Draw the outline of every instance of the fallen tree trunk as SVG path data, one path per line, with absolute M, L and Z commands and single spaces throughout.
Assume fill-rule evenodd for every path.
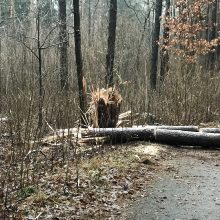
M 151 128 L 92 128 L 94 129 L 90 129 L 82 133 L 82 137 L 109 137 L 110 140 L 114 142 L 122 142 L 134 140 L 139 140 L 154 141 L 154 133 L 155 129 Z
M 151 125 L 146 127 L 157 129 L 160 129 L 173 130 L 189 131 L 194 132 L 199 132 L 199 130 L 198 126 L 164 126 L 166 125 L 158 126 Z
M 133 133 L 139 132 L 140 134 L 142 131 L 149 130 L 161 129 L 172 130 L 191 131 L 192 132 L 199 132 L 199 130 L 198 126 L 163 126 L 165 125 L 159 126 L 154 125 L 150 125 L 148 126 L 134 127 L 128 128 L 130 127 L 118 128 L 95 128 L 81 129 L 82 134 L 93 135 L 95 134 L 95 136 L 98 135 L 98 136 L 103 135 L 109 135 L 112 133 L 126 132 Z
M 180 131 L 169 130 L 157 129 L 155 133 L 155 142 L 168 144 L 175 145 L 195 146 L 207 147 L 216 148 L 220 147 L 220 134 L 215 134 L 198 132 Z
M 202 131 L 211 131 L 214 133 L 198 132 L 198 126 L 147 126 L 145 127 L 119 128 L 99 128 L 77 129 L 75 128 L 71 129 L 57 130 L 54 134 L 43 139 L 43 141 L 48 142 L 56 140 L 70 135 L 72 137 L 78 140 L 83 143 L 85 142 L 88 143 L 94 138 L 94 143 L 98 142 L 97 141 L 97 137 L 105 138 L 101 141 L 106 141 L 114 143 L 122 143 L 128 141 L 149 141 L 158 143 L 162 143 L 174 145 L 200 146 L 205 147 L 220 147 L 220 133 L 215 133 L 212 131 L 218 131 L 218 128 L 210 128 L 202 129 Z M 177 130 L 181 128 L 183 130 Z
M 201 128 L 200 131 L 206 133 L 219 133 L 220 135 L 220 128 Z
M 112 129 L 110 128 L 96 129 L 98 128 L 90 129 L 86 133 L 82 133 L 82 137 L 103 137 L 108 136 L 111 141 L 119 143 L 121 142 L 134 140 L 149 141 L 173 145 L 197 146 L 208 147 L 220 147 L 220 134 L 215 134 L 199 132 L 184 131 L 176 130 L 162 129 L 156 128 L 152 126 L 151 128 L 147 127 L 148 128 L 116 128 Z

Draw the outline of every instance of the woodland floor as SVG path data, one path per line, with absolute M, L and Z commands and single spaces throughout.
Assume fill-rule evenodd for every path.
M 128 144 L 121 146 L 109 146 L 99 149 L 98 154 L 76 161 L 69 161 L 67 165 L 63 166 L 62 161 L 57 160 L 52 169 L 47 169 L 41 164 L 49 162 L 42 160 L 40 165 L 45 168 L 39 173 L 39 178 L 36 185 L 31 185 L 22 189 L 13 187 L 15 183 L 8 183 L 7 188 L 9 202 L 5 203 L 5 187 L 2 191 L 3 198 L 0 201 L 0 209 L 10 216 L 14 216 L 18 219 L 85 219 L 174 219 L 220 219 L 220 186 L 220 156 L 219 151 L 206 151 L 190 149 L 180 149 L 143 142 L 139 142 L 134 144 Z M 7 160 L 6 153 L 7 147 L 2 143 L 0 147 L 0 169 L 3 170 L 7 169 L 5 162 Z M 49 151 L 47 146 L 42 146 L 43 158 L 50 158 Z M 194 218 L 196 213 L 200 214 L 198 218 Z M 207 214 L 214 218 L 206 218 Z M 191 218 L 186 218 L 188 212 Z M 216 213 L 211 216 L 209 212 Z

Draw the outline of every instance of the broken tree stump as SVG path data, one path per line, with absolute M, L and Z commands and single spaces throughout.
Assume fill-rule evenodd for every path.
M 117 124 L 121 106 L 122 98 L 118 91 L 112 88 L 107 88 L 109 89 L 97 89 L 96 91 L 92 92 L 92 101 L 90 105 L 92 110 L 91 115 L 91 119 L 93 127 L 100 128 L 115 128 Z

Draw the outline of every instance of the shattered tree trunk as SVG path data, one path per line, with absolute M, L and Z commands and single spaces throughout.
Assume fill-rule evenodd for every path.
M 141 128 L 118 128 L 110 129 L 112 128 L 105 129 L 107 128 L 99 129 L 91 129 L 85 132 L 84 136 L 87 137 L 109 137 L 109 139 L 116 143 L 120 143 L 120 141 L 128 141 L 132 140 L 149 141 L 160 143 L 175 145 L 196 146 L 209 147 L 213 148 L 220 147 L 220 134 L 206 133 L 202 132 L 188 131 L 174 130 L 157 128 L 153 127 Z
M 97 89 L 97 91 L 93 92 L 92 95 L 92 100 L 91 104 L 92 112 L 91 117 L 93 126 L 95 127 L 104 128 L 115 128 L 117 124 L 120 111 L 121 102 L 122 100 L 121 96 L 118 91 L 113 89 L 114 88 L 108 88 L 107 90 L 103 89 Z

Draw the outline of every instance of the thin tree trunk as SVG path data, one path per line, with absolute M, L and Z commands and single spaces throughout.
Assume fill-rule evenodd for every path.
M 91 31 L 92 29 L 91 24 L 92 20 L 91 11 L 91 0 L 88 0 L 88 42 L 89 48 L 91 48 L 92 42 Z
M 217 65 L 218 69 L 218 71 L 220 67 L 219 63 L 220 59 L 219 60 L 220 56 L 220 45 L 218 45 L 216 49 L 216 62 L 218 62 L 218 67 Z M 217 14 L 217 25 L 216 29 L 217 27 L 217 32 L 219 32 L 220 30 L 220 15 L 218 11 Z M 219 0 L 217 0 L 217 9 L 219 9 L 220 5 L 219 4 Z
M 38 71 L 39 77 L 38 75 L 39 87 L 39 102 L 38 119 L 38 128 L 41 129 L 43 125 L 43 87 L 42 70 L 42 52 L 40 40 L 40 13 L 38 10 L 37 21 L 37 33 L 38 51 Z
M 66 0 L 59 0 L 59 15 L 60 27 L 60 31 L 59 35 L 61 44 L 60 45 L 60 78 L 61 90 L 69 91 L 68 90 L 68 54 L 67 39 L 68 41 L 67 33 L 66 14 Z
M 214 0 L 214 1 L 211 6 L 211 20 L 210 22 L 212 27 L 209 34 L 209 39 L 210 41 L 216 38 L 217 36 L 216 30 L 217 14 L 217 0 Z M 208 56 L 208 67 L 210 71 L 213 71 L 215 67 L 215 57 L 216 53 L 214 52 L 210 52 Z
M 158 49 L 159 45 L 158 44 L 160 33 L 160 18 L 162 11 L 162 0 L 156 0 L 155 17 L 154 30 L 152 40 L 152 46 L 151 63 L 150 81 L 150 83 L 151 89 L 155 90 L 156 89 L 157 79 L 157 69 L 158 53 Z
M 81 112 L 81 121 L 82 125 L 85 125 L 84 114 L 85 116 L 86 110 L 86 85 L 83 70 L 83 65 L 81 47 L 81 41 L 80 22 L 80 17 L 79 4 L 79 0 L 73 0 L 74 18 L 74 25 L 75 43 L 75 51 L 77 70 L 78 83 L 79 95 L 79 101 Z
M 110 0 L 109 18 L 108 37 L 108 48 L 106 58 L 106 86 L 108 87 L 112 87 L 114 83 L 113 82 L 113 69 L 114 65 L 115 47 L 116 33 L 117 15 L 117 0 Z
M 2 40 L 0 37 L 0 103 L 2 99 L 1 97 L 3 92 L 3 88 L 2 87 L 3 83 L 2 68 Z M 0 5 L 0 16 L 3 20 L 2 13 L 2 9 Z M 2 107 L 0 107 L 0 112 L 1 114 Z
M 166 47 L 168 45 L 169 41 L 169 27 L 167 25 L 166 18 L 170 16 L 170 0 L 166 0 L 165 18 L 164 28 L 163 37 L 163 47 L 161 51 L 161 62 L 160 75 L 160 79 L 162 83 L 166 74 L 169 70 L 169 64 L 168 66 L 169 59 L 169 55 L 167 50 Z

